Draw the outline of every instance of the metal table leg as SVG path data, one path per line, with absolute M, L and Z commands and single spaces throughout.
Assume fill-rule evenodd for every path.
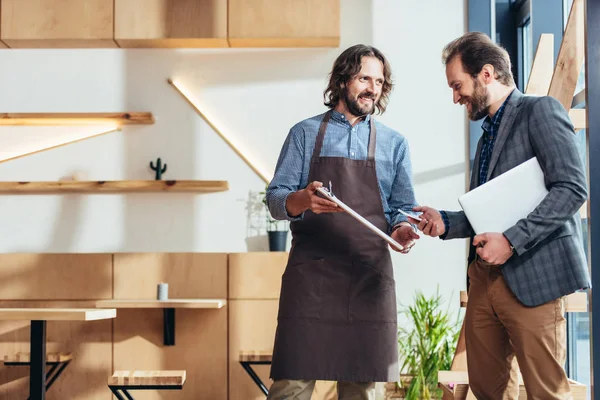
M 258 386 L 265 395 L 268 395 L 268 390 L 260 378 L 251 367 L 251 364 L 261 364 L 263 365 L 272 363 L 269 361 L 240 361 L 240 363 L 249 375 Z
M 35 400 L 45 400 L 46 380 L 46 321 L 37 321 L 31 321 L 30 352 L 30 399 Z

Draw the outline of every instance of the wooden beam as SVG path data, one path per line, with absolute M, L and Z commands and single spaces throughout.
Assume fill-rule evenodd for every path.
M 155 122 L 152 113 L 148 112 L 123 112 L 121 113 L 0 113 L 0 126 L 39 126 L 43 125 L 47 126 L 60 125 L 114 125 L 139 124 L 152 124 Z
M 196 105 L 194 100 L 192 100 L 191 95 L 187 90 L 185 90 L 181 84 L 171 79 L 168 79 L 168 83 L 181 95 L 196 112 L 225 142 L 261 179 L 267 184 L 272 180 L 272 176 L 260 170 L 252 160 L 241 151 L 240 147 L 237 145 L 216 126 L 200 109 L 198 105 Z
M 585 44 L 584 7 L 583 0 L 574 0 L 572 5 L 556 65 L 548 94 L 560 101 L 567 110 L 571 109 L 571 104 L 576 87 L 579 75 L 583 64 Z
M 23 153 L 4 159 L 0 159 L 0 163 L 6 162 L 39 153 L 54 149 L 74 143 L 89 139 L 103 135 L 121 130 L 120 128 L 110 129 L 110 130 L 95 134 L 90 135 L 85 137 L 74 140 L 69 141 L 56 145 L 51 146 L 33 151 Z
M 544 96 L 548 94 L 554 70 L 554 34 L 542 34 L 539 41 L 526 90 L 526 94 Z
M 156 180 L 131 180 L 127 181 L 57 181 L 35 182 L 0 182 L 0 194 L 50 194 L 73 193 L 133 193 L 156 192 L 177 192 L 208 193 L 225 191 L 229 190 L 228 181 L 196 181 Z
M 570 117 L 573 124 L 575 130 L 578 131 L 576 130 L 586 129 L 587 125 L 587 118 L 586 109 L 573 109 L 569 110 L 569 117 Z

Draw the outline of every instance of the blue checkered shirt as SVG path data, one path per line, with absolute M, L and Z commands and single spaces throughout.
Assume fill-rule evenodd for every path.
M 412 208 L 417 206 L 412 183 L 412 173 L 408 142 L 402 135 L 375 120 L 376 130 L 376 151 L 375 158 L 379 189 L 386 219 L 391 228 L 408 219 L 397 210 L 400 209 L 412 214 Z M 272 217 L 279 220 L 299 220 L 303 218 L 303 214 L 297 217 L 289 216 L 286 209 L 286 200 L 290 194 L 307 186 L 311 159 L 319 129 L 324 113 L 302 121 L 292 127 L 283 145 L 276 167 L 274 177 L 267 189 L 267 204 Z M 370 115 L 353 127 L 343 114 L 333 111 L 326 130 L 321 156 L 338 157 L 359 160 L 367 159 L 370 131 Z M 335 182 L 332 189 L 335 194 Z
M 492 118 L 488 115 L 487 115 L 482 124 L 483 134 L 483 140 L 481 149 L 479 169 L 479 179 L 478 186 L 483 185 L 487 180 L 489 165 L 494 145 L 499 129 L 502 117 L 507 103 L 512 94 L 512 91 Z M 445 233 L 439 238 L 444 239 L 449 229 L 449 222 L 446 213 L 442 211 L 441 213 L 445 228 Z

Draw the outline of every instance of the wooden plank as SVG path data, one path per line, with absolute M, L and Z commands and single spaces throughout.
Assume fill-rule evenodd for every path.
M 554 38 L 553 34 L 541 34 L 537 49 L 535 55 L 529 79 L 525 93 L 531 95 L 546 96 L 548 93 L 554 70 Z
M 455 352 L 451 366 L 451 371 L 463 371 L 467 370 L 466 344 L 465 333 L 465 322 L 463 318 L 463 320 Z
M 186 378 L 186 370 L 173 370 L 169 371 L 161 370 L 153 371 L 141 370 L 136 370 L 134 371 L 116 371 L 108 380 L 108 385 L 112 385 L 143 386 L 167 386 L 184 385 Z
M 29 182 L 0 182 L 0 194 L 8 194 L 12 195 L 23 194 L 48 194 L 71 193 L 102 193 L 106 194 L 125 193 L 173 192 L 202 193 L 210 193 L 226 191 L 230 188 L 227 181 L 158 180 L 131 180 L 127 181 L 51 181 Z
M 227 0 L 115 0 L 115 41 L 122 47 L 167 47 L 171 48 L 216 47 L 228 47 L 227 34 Z
M 568 312 L 588 312 L 588 294 L 585 292 L 576 292 L 572 294 L 565 297 L 565 310 Z
M 93 321 L 48 321 L 47 332 L 46 353 L 58 353 L 71 352 L 74 360 L 60 377 L 54 383 L 47 396 L 49 400 L 55 398 L 67 398 L 71 400 L 107 400 L 111 397 L 106 384 L 106 378 L 112 374 L 112 319 Z M 0 321 L 0 354 L 13 354 L 30 351 L 30 321 Z M 29 369 L 25 367 L 6 366 L 0 362 L 0 399 L 27 399 L 29 395 Z M 47 303 L 40 301 L 1 301 L 0 307 L 46 307 Z M 56 305 L 62 307 L 94 307 L 93 302 L 68 301 Z
M 0 3 L 2 8 L 0 27 L 0 37 L 10 48 L 30 48 L 34 47 L 61 48 L 117 47 L 113 39 L 113 0 L 4 0 Z
M 581 207 L 579 211 L 581 220 L 582 219 L 587 219 L 588 213 L 588 202 L 586 201 Z
M 587 116 L 586 109 L 570 109 L 569 112 L 569 116 L 576 131 L 582 129 L 586 129 L 587 125 Z
M 227 302 L 226 299 L 180 299 L 158 300 L 101 300 L 96 302 L 96 306 L 100 308 L 187 308 L 210 309 L 219 309 L 225 306 Z
M 116 317 L 116 309 L 88 309 L 66 308 L 0 308 L 0 320 L 36 320 L 59 321 L 90 321 L 114 318 Z
M 162 282 L 168 283 L 168 298 L 227 299 L 227 253 L 116 253 L 114 257 L 114 299 L 157 299 L 157 285 Z
M 184 390 L 165 394 L 174 398 L 227 400 L 227 322 L 228 306 L 218 310 L 180 309 L 176 311 L 176 337 L 174 346 L 163 346 L 163 311 L 156 309 L 122 309 L 114 322 L 114 370 L 187 370 L 187 379 Z M 166 399 L 164 391 L 149 390 L 140 393 L 140 398 L 147 400 L 155 400 Z M 106 387 L 107 374 L 104 378 L 104 387 Z
M 0 126 L 51 126 L 58 125 L 62 126 L 81 125 L 111 125 L 154 124 L 155 120 L 153 114 L 149 112 L 123 112 L 119 113 L 0 113 Z
M 0 287 L 0 299 L 37 300 L 47 300 L 59 299 L 63 300 L 108 299 L 112 298 L 112 255 L 103 253 L 98 254 L 22 253 L 12 253 L 8 254 L 0 254 L 0 279 L 3 283 Z
M 250 252 L 246 253 L 233 253 L 229 254 L 229 299 L 279 299 L 281 284 L 281 277 L 285 269 L 289 254 L 286 252 Z
M 335 47 L 339 46 L 340 30 L 340 0 L 307 0 L 300 2 L 293 0 L 229 0 L 229 42 L 232 47 L 259 47 L 290 46 L 294 47 L 313 46 Z
M 578 79 L 583 63 L 585 48 L 584 4 L 582 0 L 573 0 L 573 2 L 564 34 L 556 65 L 548 94 L 557 99 L 568 111 L 571 107 L 572 99 L 575 92 Z
M 4 363 L 30 363 L 30 352 L 19 352 L 13 355 L 4 355 Z M 74 359 L 71 353 L 56 352 L 46 353 L 46 361 L 55 363 L 60 362 L 64 362 Z

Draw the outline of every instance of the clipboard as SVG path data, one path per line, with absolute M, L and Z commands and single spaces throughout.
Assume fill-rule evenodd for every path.
M 382 238 L 395 247 L 399 250 L 404 250 L 404 246 L 401 245 L 392 238 L 359 214 L 335 196 L 331 191 L 324 187 L 316 188 L 316 191 L 323 195 L 327 199 L 333 201 L 350 215 Z

